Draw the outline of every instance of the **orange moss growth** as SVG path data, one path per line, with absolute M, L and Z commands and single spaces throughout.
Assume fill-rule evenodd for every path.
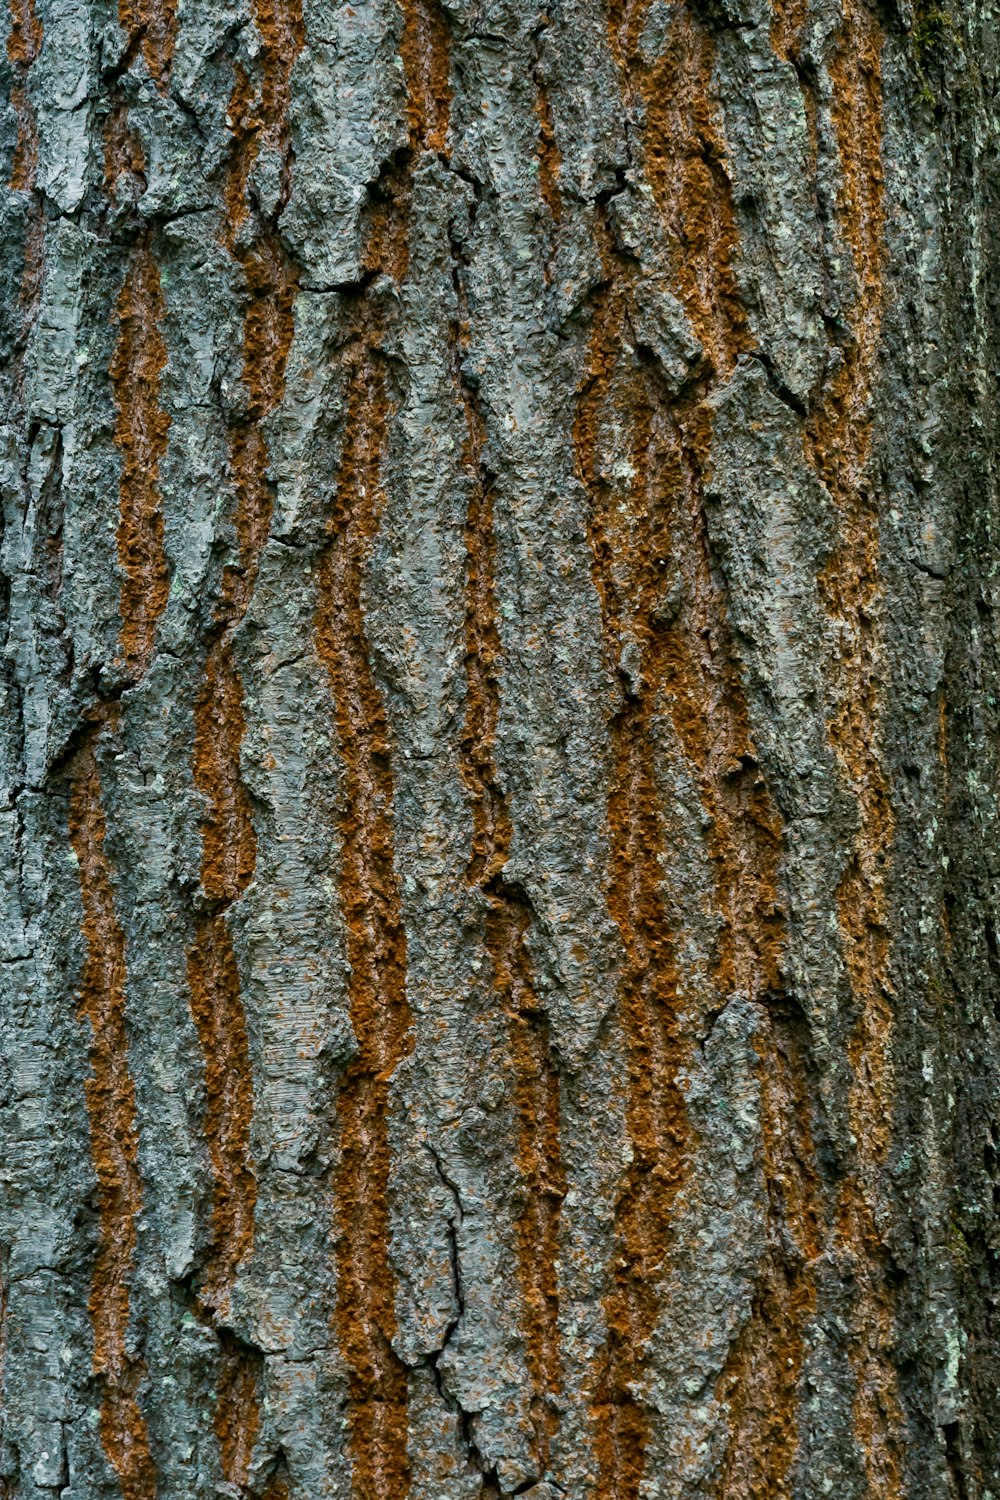
M 411 1481 L 407 1453 L 407 1370 L 391 1346 L 395 1330 L 394 1277 L 390 1261 L 388 1108 L 391 1077 L 410 1049 L 410 1015 L 406 994 L 406 942 L 394 854 L 393 793 L 388 722 L 369 659 L 361 595 L 363 573 L 384 504 L 380 470 L 390 408 L 384 365 L 379 357 L 380 323 L 376 310 L 361 307 L 358 333 L 344 355 L 348 390 L 346 425 L 327 546 L 318 569 L 317 647 L 329 674 L 334 703 L 343 781 L 338 825 L 341 844 L 340 898 L 347 934 L 350 1015 L 358 1051 L 341 1079 L 337 1110 L 341 1135 L 336 1180 L 338 1275 L 336 1322 L 339 1347 L 348 1371 L 348 1442 L 355 1494 L 362 1500 L 403 1500 Z
M 411 151 L 446 152 L 452 92 L 450 78 L 450 35 L 446 15 L 440 0 L 401 0 L 403 15 L 403 30 L 400 49 L 407 83 L 407 112 Z
M 142 1199 L 135 1120 L 135 1090 L 128 1063 L 128 1042 L 125 1020 L 126 990 L 125 936 L 115 909 L 98 768 L 92 734 L 79 755 L 70 795 L 69 835 L 78 862 L 86 955 L 81 980 L 79 1012 L 90 1024 L 90 1077 L 85 1085 L 92 1153 L 98 1184 L 98 1242 L 89 1302 L 94 1341 L 93 1370 L 102 1380 L 100 1428 L 105 1455 L 117 1474 L 125 1500 L 153 1500 L 156 1485 L 145 1423 L 135 1395 L 145 1366 L 128 1351 L 129 1287 L 136 1252 L 136 1223 Z
M 152 657 L 157 622 L 168 600 L 169 580 L 163 549 L 163 520 L 158 481 L 159 465 L 166 451 L 170 417 L 159 405 L 160 378 L 168 356 L 158 327 L 166 314 L 158 267 L 151 252 L 149 232 L 134 249 L 116 310 L 119 333 L 109 371 L 116 405 L 115 441 L 121 453 L 120 508 L 117 542 L 122 579 L 120 603 L 122 652 L 133 678 L 142 677 Z
M 557 1261 L 561 1204 L 566 1192 L 560 1144 L 560 1081 L 550 1047 L 548 1023 L 536 997 L 527 942 L 531 914 L 523 898 L 504 881 L 503 871 L 514 835 L 505 796 L 499 787 L 494 752 L 500 705 L 498 666 L 502 649 L 497 620 L 493 489 L 481 463 L 485 434 L 479 412 L 459 376 L 457 382 L 467 419 L 468 439 L 464 459 L 472 481 L 465 531 L 466 553 L 465 625 L 466 645 L 466 711 L 462 739 L 461 771 L 472 802 L 473 842 L 466 874 L 469 885 L 478 888 L 486 901 L 485 936 L 495 994 L 507 1017 L 517 1136 L 516 1165 L 520 1176 L 522 1207 L 513 1226 L 523 1300 L 525 1355 L 532 1386 L 531 1414 L 535 1458 L 540 1474 L 548 1469 L 557 1422 L 553 1402 L 561 1387 Z

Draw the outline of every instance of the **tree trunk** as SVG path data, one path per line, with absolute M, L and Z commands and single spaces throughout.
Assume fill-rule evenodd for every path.
M 527 1494 L 538 1500 L 989 1500 L 1000 1493 L 1000 1244 L 997 522 L 997 10 L 980 0 L 950 15 L 925 0 L 606 0 L 232 0 L 10 0 L 4 78 L 2 867 L 1 1495 L 8 1500 L 459 1500 Z

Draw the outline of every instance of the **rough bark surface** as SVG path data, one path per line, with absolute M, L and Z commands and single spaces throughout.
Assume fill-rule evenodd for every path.
M 1000 832 L 997 431 L 1000 16 L 984 0 L 611 0 L 48 0 L 9 0 L 2 63 L 2 536 L 0 1058 L 0 1495 L 5 1500 L 467 1500 L 525 1494 L 540 1500 L 987 1500 L 1000 1495 Z

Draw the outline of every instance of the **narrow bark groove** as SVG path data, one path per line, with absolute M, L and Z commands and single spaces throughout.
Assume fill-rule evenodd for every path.
M 885 1254 L 876 1224 L 878 1175 L 887 1160 L 893 1097 L 892 1066 L 893 1004 L 886 892 L 896 822 L 882 762 L 881 672 L 883 659 L 879 516 L 870 473 L 872 446 L 871 408 L 878 374 L 884 301 L 884 228 L 882 140 L 881 30 L 863 0 L 850 0 L 831 68 L 833 129 L 843 179 L 837 220 L 853 261 L 856 293 L 845 319 L 850 333 L 840 348 L 840 365 L 818 399 L 806 427 L 806 452 L 838 508 L 841 535 L 819 580 L 821 595 L 837 634 L 837 663 L 828 735 L 857 807 L 858 829 L 837 898 L 846 966 L 857 1017 L 848 1048 L 854 1080 L 849 1105 L 857 1158 L 854 1171 L 844 1180 L 838 1210 L 837 1238 L 857 1255 L 859 1270 L 855 1312 L 855 1422 L 867 1469 L 869 1493 L 893 1500 L 903 1492 L 897 1444 L 903 1421 L 891 1362 L 893 1311 L 885 1276 Z
M 85 1084 L 92 1153 L 98 1184 L 98 1240 L 89 1301 L 94 1342 L 93 1371 L 101 1380 L 100 1432 L 105 1454 L 118 1477 L 124 1500 L 152 1500 L 157 1490 L 145 1422 L 136 1395 L 145 1367 L 129 1350 L 129 1282 L 134 1266 L 142 1189 L 139 1172 L 135 1088 L 129 1068 L 125 1015 L 127 978 L 124 934 L 115 906 L 111 867 L 105 848 L 106 830 L 95 742 L 96 726 L 78 754 L 70 794 L 69 819 L 70 842 L 78 865 L 86 955 L 80 983 L 79 1010 L 90 1026 L 90 1076 Z
M 328 544 L 319 566 L 317 644 L 332 687 L 343 776 L 342 807 L 338 822 L 341 845 L 340 899 L 347 930 L 350 1014 L 358 1051 L 342 1078 L 339 1091 L 340 1157 L 336 1175 L 338 1254 L 337 1335 L 348 1373 L 349 1450 L 357 1500 L 394 1500 L 408 1491 L 407 1418 L 407 1370 L 391 1345 L 395 1330 L 394 1277 L 390 1261 L 388 1108 L 391 1076 L 410 1048 L 406 974 L 406 944 L 395 865 L 394 804 L 388 727 L 380 692 L 369 661 L 361 594 L 363 571 L 382 511 L 381 461 L 390 412 L 384 361 L 378 352 L 380 314 L 368 306 L 361 312 L 359 334 L 344 357 L 349 389 L 347 419 Z
M 165 453 L 170 420 L 159 401 L 160 378 L 168 358 L 159 327 L 166 313 L 159 272 L 151 247 L 151 231 L 146 230 L 133 251 L 116 310 L 119 333 L 110 370 L 117 412 L 114 438 L 121 454 L 120 517 L 117 533 L 118 558 L 122 574 L 120 607 L 122 652 L 131 677 L 141 677 L 149 665 L 154 650 L 156 626 L 168 600 L 169 578 L 163 547 L 163 519 L 158 470 Z
M 12 162 L 10 186 L 13 191 L 31 191 L 35 185 L 39 145 L 34 110 L 28 94 L 28 73 L 40 53 L 43 37 L 43 28 L 35 10 L 34 0 L 9 0 L 10 28 L 7 41 L 7 56 L 14 69 L 16 81 L 11 89 L 11 103 L 17 122 L 17 135 Z
M 235 637 L 250 604 L 270 526 L 273 501 L 265 423 L 282 399 L 287 360 L 294 333 L 293 307 L 297 272 L 279 238 L 277 221 L 290 196 L 292 157 L 287 115 L 292 67 L 305 41 L 299 2 L 255 5 L 254 20 L 261 42 L 258 91 L 238 67 L 229 106 L 231 139 L 223 243 L 244 270 L 247 300 L 243 331 L 243 381 L 248 409 L 229 431 L 229 471 L 235 495 L 234 525 L 239 563 L 223 568 L 214 628 L 195 709 L 194 782 L 208 802 L 202 830 L 202 886 L 207 906 L 198 917 L 187 969 L 192 1014 L 205 1057 L 206 1135 L 214 1176 L 211 1249 L 199 1293 L 204 1312 L 223 1327 L 230 1318 L 233 1283 L 253 1247 L 257 1185 L 251 1138 L 255 1090 L 238 969 L 227 913 L 248 888 L 256 868 L 256 843 L 251 804 L 239 764 L 245 731 L 244 690 L 235 658 Z M 230 1336 L 224 1346 L 214 1420 L 223 1474 L 229 1484 L 245 1488 L 260 1422 L 261 1355 Z M 241 232 L 249 216 L 248 189 L 252 167 L 264 148 L 279 153 L 280 191 L 278 206 L 269 219 L 254 208 L 250 235 Z

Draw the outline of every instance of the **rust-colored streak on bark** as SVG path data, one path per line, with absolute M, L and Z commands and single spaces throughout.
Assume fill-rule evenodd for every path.
M 167 602 L 169 582 L 163 547 L 163 517 L 158 483 L 159 465 L 166 451 L 170 417 L 159 405 L 160 377 L 168 359 L 159 328 L 165 313 L 159 273 L 147 233 L 134 249 L 116 309 L 119 332 L 110 368 L 116 408 L 115 441 L 121 454 L 120 509 L 117 543 L 122 579 L 120 602 L 122 653 L 133 677 L 141 677 L 151 660 L 157 622 Z
M 782 848 L 782 824 L 757 763 L 747 704 L 723 593 L 712 566 L 703 500 L 711 446 L 711 412 L 706 400 L 717 381 L 728 379 L 751 339 L 735 280 L 736 231 L 722 140 L 709 93 L 713 63 L 712 39 L 688 7 L 677 4 L 660 57 L 640 55 L 644 0 L 611 8 L 610 40 L 623 74 L 627 103 L 641 118 L 643 160 L 666 231 L 676 291 L 711 362 L 694 391 L 672 402 L 629 349 L 628 296 L 633 270 L 603 246 L 607 284 L 596 309 L 588 373 L 576 423 L 577 467 L 592 499 L 591 539 L 610 655 L 623 664 L 625 643 L 632 647 L 624 704 L 613 725 L 614 776 L 609 809 L 612 849 L 610 906 L 627 950 L 620 1011 L 630 1060 L 628 1122 L 634 1157 L 618 1213 L 618 1249 L 605 1309 L 609 1341 L 597 1415 L 602 1492 L 632 1499 L 642 1479 L 648 1436 L 644 1411 L 628 1388 L 641 1381 L 642 1353 L 660 1311 L 657 1286 L 669 1256 L 671 1208 L 689 1170 L 691 1135 L 677 1078 L 688 1047 L 680 1028 L 676 959 L 656 852 L 661 844 L 652 736 L 654 715 L 666 711 L 701 791 L 720 927 L 712 982 L 720 998 L 739 992 L 775 1013 L 761 1066 L 765 1081 L 764 1137 L 772 1190 L 768 1255 L 761 1270 L 756 1315 L 721 1384 L 734 1416 L 728 1464 L 719 1495 L 776 1494 L 788 1475 L 797 1444 L 797 1406 L 807 1323 L 815 1305 L 814 1172 L 804 1089 L 781 1060 L 798 1054 L 782 1015 L 780 957 L 786 934 L 778 893 Z M 631 481 L 626 495 L 607 479 L 600 463 L 603 425 L 632 431 Z M 753 1392 L 765 1382 L 776 1403 L 764 1422 Z M 683 605 L 667 598 L 668 567 L 676 574 Z M 794 1091 L 801 1113 L 793 1115 L 786 1101 Z
M 256 0 L 252 15 L 261 40 L 259 87 L 238 68 L 229 104 L 231 147 L 225 190 L 226 218 L 222 241 L 244 271 L 247 299 L 243 328 L 243 382 L 247 408 L 228 433 L 229 471 L 235 495 L 233 521 L 239 561 L 223 570 L 217 613 L 195 709 L 194 780 L 208 803 L 202 830 L 202 884 L 208 907 L 199 917 L 187 964 L 192 1014 L 205 1057 L 206 1137 L 213 1173 L 212 1243 L 201 1290 L 202 1311 L 215 1318 L 226 1312 L 236 1276 L 253 1247 L 257 1184 L 251 1141 L 254 1098 L 248 1034 L 227 912 L 254 879 L 256 843 L 250 798 L 242 778 L 240 760 L 245 727 L 243 686 L 235 658 L 234 637 L 249 608 L 274 510 L 265 422 L 282 400 L 287 360 L 293 337 L 296 269 L 281 246 L 276 221 L 291 192 L 292 151 L 287 118 L 293 65 L 305 41 L 300 0 Z M 224 1347 L 214 1421 L 224 1479 L 232 1486 L 245 1487 L 260 1423 L 259 1388 L 263 1362 L 235 1342 Z M 281 197 L 274 219 L 253 218 L 251 235 L 237 235 L 250 217 L 248 190 L 252 167 L 264 147 L 278 153 L 281 166 Z
M 675 3 L 664 49 L 653 60 L 643 56 L 639 43 L 648 0 L 628 0 L 624 7 L 609 17 L 612 45 L 623 73 L 627 99 L 642 110 L 643 165 L 666 231 L 676 292 L 684 306 L 696 334 L 720 379 L 729 379 L 740 351 L 752 346 L 746 316 L 736 284 L 733 262 L 738 240 L 731 191 L 725 165 L 725 145 L 710 93 L 715 49 L 711 35 L 687 3 Z
M 127 106 L 119 104 L 110 111 L 104 126 L 104 186 L 113 194 L 122 175 L 143 181 L 145 172 L 145 158 L 138 133 L 130 127 Z
M 254 1444 L 260 1428 L 260 1412 L 258 1389 L 263 1357 L 256 1355 L 249 1357 L 244 1349 L 227 1348 L 225 1344 L 217 1396 L 215 1426 L 223 1472 L 229 1484 L 237 1486 L 241 1491 L 247 1485 Z
M 110 866 L 105 847 L 105 825 L 98 768 L 92 736 L 80 752 L 70 794 L 69 833 L 79 870 L 86 955 L 81 981 L 80 1014 L 91 1024 L 90 1075 L 86 1087 L 93 1159 L 98 1181 L 98 1243 L 89 1301 L 94 1338 L 93 1370 L 102 1380 L 100 1428 L 105 1455 L 117 1474 L 125 1500 L 151 1500 L 157 1490 L 146 1428 L 135 1394 L 145 1366 L 128 1351 L 129 1286 L 136 1250 L 136 1222 L 142 1198 L 138 1161 L 135 1091 L 129 1068 L 125 1013 L 126 974 L 124 933 L 115 910 Z
M 844 777 L 856 801 L 859 826 L 838 895 L 838 911 L 850 986 L 859 1014 L 848 1046 L 854 1077 L 849 1101 L 853 1135 L 857 1141 L 855 1170 L 844 1182 L 839 1205 L 839 1234 L 857 1252 L 859 1269 L 855 1314 L 855 1425 L 867 1465 L 869 1493 L 892 1500 L 903 1492 L 898 1440 L 903 1420 L 892 1368 L 892 1296 L 878 1269 L 884 1255 L 875 1220 L 876 1182 L 887 1157 L 892 1109 L 892 1048 L 893 1018 L 886 875 L 894 834 L 894 817 L 881 760 L 882 718 L 879 689 L 882 584 L 879 569 L 879 516 L 868 475 L 872 448 L 871 405 L 878 365 L 884 297 L 884 211 L 882 147 L 881 30 L 862 0 L 846 0 L 841 42 L 829 67 L 833 86 L 831 113 L 843 177 L 837 218 L 853 259 L 856 289 L 839 370 L 818 397 L 807 424 L 806 452 L 840 511 L 840 539 L 819 580 L 821 594 L 839 637 L 828 732 Z
M 493 487 L 481 461 L 486 438 L 481 416 L 469 391 L 458 379 L 469 431 L 465 459 L 472 479 L 466 526 L 465 634 L 467 695 L 460 768 L 470 796 L 473 820 L 473 842 L 467 873 L 468 884 L 480 891 L 486 903 L 485 938 L 495 993 L 507 1016 L 517 1135 L 516 1164 L 519 1172 L 522 1203 L 514 1228 L 521 1283 L 526 1361 L 532 1385 L 531 1415 L 535 1458 L 540 1473 L 548 1470 L 557 1421 L 554 1402 L 561 1388 L 557 1262 L 561 1204 L 566 1191 L 560 1143 L 560 1082 L 551 1049 L 547 1021 L 536 996 L 527 941 L 531 918 L 527 902 L 502 876 L 513 834 L 506 798 L 499 785 L 494 751 L 500 708 L 499 663 L 502 649 L 497 620 Z
M 786 61 L 794 61 L 797 57 L 800 38 L 808 16 L 808 0 L 772 0 L 771 44 L 776 55 Z
M 205 1129 L 215 1181 L 213 1216 L 213 1255 L 200 1293 L 205 1303 L 215 1309 L 222 1304 L 236 1271 L 252 1244 L 256 1187 L 250 1145 L 253 1098 L 247 1034 L 240 998 L 239 976 L 225 917 L 218 913 L 201 922 L 186 964 L 193 1016 L 205 1057 L 206 1116 Z
M 10 28 L 7 41 L 7 55 L 16 75 L 11 92 L 11 101 L 18 127 L 9 186 L 16 191 L 30 191 L 34 189 L 39 147 L 36 121 L 27 88 L 28 72 L 40 53 L 43 36 L 42 25 L 35 12 L 34 0 L 9 0 Z
M 130 49 L 140 48 L 149 73 L 158 91 L 163 95 L 168 91 L 174 48 L 176 24 L 176 0 L 119 0 L 118 9 L 119 21 L 129 40 Z
M 556 139 L 549 95 L 537 68 L 535 73 L 536 91 L 536 109 L 539 125 L 537 150 L 539 170 L 539 183 L 541 196 L 555 222 L 561 220 L 562 202 L 558 183 L 561 167 L 561 157 Z
M 452 94 L 450 76 L 450 32 L 441 0 L 401 0 L 403 19 L 401 50 L 407 85 L 407 113 L 411 150 L 416 153 L 423 151 L 446 152 Z
M 642 685 L 628 687 L 611 727 L 613 765 L 608 808 L 610 847 L 609 908 L 623 938 L 624 966 L 619 989 L 619 1013 L 628 1070 L 627 1123 L 633 1154 L 616 1212 L 615 1248 L 604 1305 L 607 1335 L 595 1398 L 595 1444 L 603 1494 L 618 1500 L 636 1500 L 644 1471 L 648 1432 L 647 1412 L 632 1386 L 641 1380 L 645 1350 L 660 1311 L 659 1284 L 669 1250 L 671 1208 L 686 1176 L 691 1133 L 678 1076 L 685 1050 L 678 1019 L 678 977 L 674 936 L 665 907 L 658 853 L 662 844 L 651 725 L 665 670 L 662 636 L 654 623 L 662 589 L 665 507 L 677 478 L 677 454 L 667 451 L 642 370 L 621 354 L 627 342 L 624 288 L 615 277 L 596 306 L 588 372 L 578 409 L 574 433 L 578 471 L 591 497 L 590 539 L 609 655 L 618 663 L 627 632 L 640 644 Z M 627 421 L 633 434 L 633 480 L 628 497 L 615 494 L 601 473 L 599 458 L 605 421 Z M 626 537 L 618 531 L 621 510 L 629 511 Z
M 377 305 L 360 304 L 357 333 L 345 354 L 348 399 L 345 433 L 327 545 L 319 565 L 317 644 L 331 681 L 344 783 L 338 826 L 342 852 L 340 891 L 347 936 L 350 1014 L 358 1051 L 343 1075 L 339 1092 L 340 1156 L 336 1174 L 338 1261 L 337 1336 L 348 1373 L 348 1422 L 354 1493 L 362 1500 L 399 1500 L 408 1493 L 410 1477 L 407 1449 L 407 1370 L 391 1345 L 395 1331 L 394 1276 L 390 1261 L 388 1108 L 392 1074 L 410 1050 L 410 1014 L 406 996 L 406 943 L 394 854 L 393 795 L 389 726 L 369 657 L 362 603 L 362 578 L 384 505 L 380 464 L 390 416 L 385 364 L 379 353 L 383 321 Z

